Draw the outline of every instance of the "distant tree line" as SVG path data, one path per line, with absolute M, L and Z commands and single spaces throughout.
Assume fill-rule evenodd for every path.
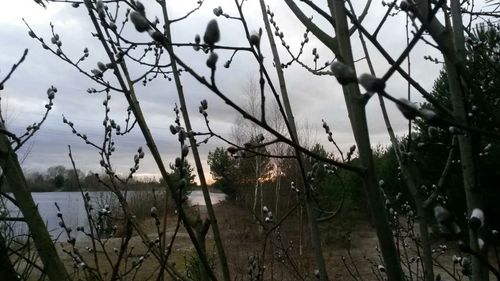
M 109 180 L 103 174 L 90 171 L 86 173 L 79 169 L 76 170 L 77 178 L 74 170 L 61 165 L 48 167 L 46 171 L 25 172 L 28 186 L 31 192 L 43 192 L 66 191 L 79 191 L 78 184 L 78 180 L 85 190 L 106 190 L 101 181 L 107 182 Z M 132 178 L 127 187 L 130 189 L 139 189 L 158 188 L 160 185 L 159 181 L 155 179 L 142 178 Z M 8 186 L 6 191 L 10 191 L 10 188 L 14 188 Z

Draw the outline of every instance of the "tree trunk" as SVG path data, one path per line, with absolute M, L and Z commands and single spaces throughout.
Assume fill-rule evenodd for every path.
M 388 115 L 383 97 L 379 95 L 378 97 L 382 113 L 390 139 L 396 158 L 398 164 L 404 177 L 407 186 L 412 196 L 416 206 L 418 224 L 422 250 L 423 250 L 423 257 L 422 257 L 424 268 L 423 267 L 424 280 L 429 281 L 434 281 L 434 276 L 432 250 L 430 239 L 428 231 L 428 226 L 425 212 L 426 210 L 423 198 L 418 191 L 418 169 L 412 161 L 404 161 L 402 158 L 402 154 L 396 136 L 394 132 Z M 372 75 L 376 76 L 374 68 L 362 33 L 358 30 L 361 42 L 365 55 L 366 60 Z M 351 10 L 354 16 L 354 10 L 351 5 Z
M 135 117 L 138 125 L 142 133 L 153 158 L 168 188 L 172 194 L 176 193 L 176 187 L 166 168 L 148 125 L 144 117 L 141 107 L 137 98 L 133 84 L 125 62 L 117 62 L 114 55 L 112 49 L 116 51 L 115 45 L 109 45 L 104 36 L 100 25 L 94 13 L 94 7 L 90 1 L 84 1 L 94 27 L 99 37 L 104 50 L 111 62 L 114 62 L 114 74 Z M 209 275 L 214 280 L 218 280 L 211 269 L 206 257 L 201 249 L 195 234 L 187 219 L 185 210 L 182 204 L 179 200 L 175 200 L 179 218 L 181 219 L 199 257 Z M 153 251 L 156 258 L 162 263 L 162 254 L 157 251 Z M 168 264 L 166 269 L 169 274 L 172 274 L 173 270 Z M 169 55 L 173 55 L 170 44 L 167 49 Z M 141 228 L 137 228 L 136 221 L 131 219 L 139 233 Z M 147 236 L 141 235 L 142 240 L 150 240 Z M 126 202 L 121 203 L 126 205 Z
M 17 159 L 17 155 L 13 151 L 7 138 L 4 134 L 0 134 L 0 165 L 13 194 L 28 226 L 34 242 L 36 246 L 38 254 L 43 264 L 45 272 L 51 281 L 68 280 L 68 274 L 58 254 L 54 244 L 49 234 L 45 224 L 39 213 L 36 205 L 34 202 L 26 182 L 23 172 Z
M 320 280 L 324 281 L 328 280 L 328 275 L 321 245 L 321 239 L 313 201 L 309 185 L 306 181 L 303 162 L 303 158 L 300 152 L 295 148 L 295 154 L 297 158 L 301 174 L 302 182 L 306 194 L 305 199 L 306 209 L 311 236 L 311 242 L 317 267 L 320 274 Z M 266 13 L 266 9 L 264 0 L 260 0 L 261 13 L 265 24 L 266 33 L 268 37 L 273 55 L 273 58 L 279 81 L 281 93 L 283 100 L 283 104 L 286 114 L 286 118 L 285 122 L 288 122 L 288 128 L 291 138 L 295 143 L 299 144 L 299 141 L 293 114 L 289 100 L 285 80 L 278 53 L 271 28 Z M 299 246 L 299 253 L 302 254 L 302 240 Z M 302 220 L 302 213 L 299 219 Z
M 463 181 L 467 205 L 468 215 L 476 208 L 482 209 L 482 201 L 480 193 L 480 187 L 477 176 L 477 159 L 474 155 L 474 148 L 473 144 L 472 133 L 468 132 L 457 136 L 459 147 Z M 450 99 L 452 104 L 454 116 L 457 122 L 464 125 L 471 126 L 467 119 L 466 97 L 470 95 L 470 85 L 464 83 L 455 65 L 449 60 L 445 53 L 445 64 L 448 75 L 448 79 L 450 91 Z M 466 60 L 465 55 L 465 44 L 460 1 L 456 0 L 451 0 L 451 17 L 453 25 L 453 35 L 457 61 L 464 65 Z M 472 279 L 478 281 L 485 281 L 489 280 L 489 273 L 487 268 L 480 262 L 479 258 L 474 256 L 472 260 Z M 477 252 L 481 252 L 478 243 L 478 232 L 469 229 L 469 245 L 472 250 Z
M 202 190 L 208 215 L 212 229 L 219 259 L 220 264 L 222 271 L 224 280 L 229 281 L 231 280 L 226 256 L 217 220 L 208 189 L 206 180 L 200 156 L 198 150 L 196 140 L 191 134 L 189 140 Z M 172 70 L 178 94 L 185 126 L 188 132 L 192 131 L 192 127 L 190 121 L 184 94 L 184 92 L 177 67 L 177 64 L 173 55 L 173 49 L 169 44 L 168 48 Z M 165 35 L 169 38 L 171 38 L 170 24 L 169 23 L 165 0 L 161 4 L 165 20 Z
M 385 264 L 388 279 L 392 281 L 400 280 L 404 280 L 403 272 L 401 268 L 399 255 L 396 248 L 379 187 L 375 173 L 373 162 L 373 157 L 371 148 L 364 104 L 362 101 L 358 85 L 353 83 L 343 86 L 343 90 L 351 125 L 358 148 L 360 160 L 365 170 L 362 176 L 364 186 L 366 190 L 370 209 L 374 220 L 382 254 Z M 355 69 L 352 53 L 345 9 L 343 0 L 331 0 L 327 2 L 336 21 L 335 27 L 337 40 L 339 49 L 338 59 L 345 64 L 353 69 Z
M 459 1 L 453 0 L 450 2 L 451 6 L 451 17 L 453 24 L 453 29 L 449 24 L 449 14 L 445 19 L 448 27 L 444 27 L 435 17 L 429 18 L 429 9 L 430 5 L 429 0 L 417 0 L 416 3 L 418 11 L 417 15 L 422 23 L 426 25 L 427 30 L 439 47 L 444 57 L 448 78 L 450 93 L 450 99 L 452 104 L 455 121 L 462 125 L 467 125 L 467 111 L 465 106 L 466 98 L 470 93 L 470 89 L 476 87 L 471 80 L 465 65 L 465 53 L 464 32 L 462 20 L 462 15 Z M 462 172 L 468 211 L 469 215 L 474 208 L 480 208 L 482 205 L 478 183 L 476 178 L 477 174 L 472 142 L 471 133 L 457 136 L 461 158 Z M 473 257 L 472 268 L 473 280 L 477 280 L 481 281 L 488 280 L 489 277 L 485 267 L 481 265 L 478 258 Z M 470 241 L 469 245 L 474 252 L 478 250 L 477 234 L 470 232 L 469 235 Z
M 467 205 L 467 211 L 469 215 L 471 214 L 473 209 L 482 207 L 482 201 L 480 195 L 480 188 L 477 181 L 477 175 L 475 158 L 473 152 L 472 139 L 470 133 L 465 133 L 467 134 L 457 136 L 460 154 L 463 184 L 464 184 L 465 194 Z M 459 77 L 454 66 L 450 65 L 449 61 L 445 58 L 447 72 L 449 81 L 450 92 L 450 96 L 456 120 L 462 124 L 466 124 L 466 110 L 464 104 L 463 93 L 459 84 Z M 489 279 L 487 268 L 485 268 L 477 257 L 473 256 L 472 261 L 472 280 L 479 281 L 484 281 Z M 473 251 L 480 252 L 478 244 L 478 233 L 469 229 L 469 246 Z

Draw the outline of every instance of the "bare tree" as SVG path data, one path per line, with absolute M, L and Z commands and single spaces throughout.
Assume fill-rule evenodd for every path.
M 5 122 L 0 111 L 0 151 L 1 179 L 0 186 L 5 187 L 7 182 L 12 188 L 13 197 L 8 197 L 21 210 L 23 217 L 29 228 L 40 258 L 44 266 L 44 271 L 51 280 L 67 280 L 69 276 L 57 252 L 54 244 L 49 234 L 44 222 L 37 209 L 27 185 L 26 179 L 22 170 L 16 154 L 16 151 L 26 143 L 40 128 L 46 119 L 49 112 L 52 108 L 57 88 L 51 86 L 47 91 L 48 104 L 45 106 L 46 111 L 41 121 L 27 127 L 26 131 L 21 136 L 9 131 L 5 127 Z M 13 275 L 13 268 L 8 256 L 5 242 L 5 238 L 0 235 L 2 253 L 0 253 L 2 259 L 7 260 L 4 273 L 6 278 Z M 5 84 L 16 70 L 19 65 L 24 61 L 28 53 L 27 48 L 18 62 L 14 64 L 9 72 L 0 82 L 0 89 L 4 89 Z

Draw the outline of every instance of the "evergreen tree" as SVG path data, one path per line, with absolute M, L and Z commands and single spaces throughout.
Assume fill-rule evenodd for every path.
M 473 33 L 467 40 L 467 66 L 474 86 L 471 90 L 471 95 L 467 97 L 466 106 L 470 123 L 474 128 L 486 131 L 494 131 L 499 132 L 500 108 L 500 30 L 498 25 L 478 26 Z M 419 153 L 416 154 L 421 170 L 431 184 L 436 182 L 446 161 L 453 134 L 457 133 L 461 134 L 466 132 L 457 131 L 452 128 L 448 130 L 431 126 L 428 123 L 416 120 L 416 126 L 418 133 L 413 146 Z M 500 176 L 500 172 L 497 168 L 500 164 L 500 141 L 472 133 L 475 160 L 478 166 L 478 182 L 481 187 L 483 199 L 491 222 L 500 215 L 495 205 L 500 198 L 500 194 L 496 189 L 496 182 Z M 465 209 L 465 202 L 462 185 L 461 170 L 457 154 L 454 158 L 450 176 L 443 187 L 448 198 L 447 203 L 458 213 L 463 213 Z M 447 108 L 451 107 L 447 73 L 443 70 L 435 82 L 432 93 L 436 100 Z M 431 103 L 425 103 L 421 106 L 429 109 L 436 110 Z M 500 221 L 494 223 L 500 226 Z

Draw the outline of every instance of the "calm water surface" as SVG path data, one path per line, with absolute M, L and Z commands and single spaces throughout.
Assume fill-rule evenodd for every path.
M 88 226 L 88 222 L 81 193 L 77 192 L 42 192 L 38 193 L 32 193 L 33 198 L 38 207 L 40 214 L 45 221 L 48 229 L 55 239 L 61 232 L 59 225 L 59 220 L 57 217 L 57 210 L 55 203 L 59 206 L 64 219 L 65 223 L 72 228 L 76 234 L 76 226 Z M 98 208 L 100 202 L 105 202 L 104 198 L 106 198 L 111 194 L 108 192 L 89 192 L 94 208 Z M 197 205 L 201 206 L 205 205 L 202 192 L 199 190 L 194 190 L 189 196 L 189 203 L 192 205 Z M 211 193 L 212 204 L 217 204 L 225 199 L 225 194 L 219 193 Z M 11 217 L 22 216 L 11 203 L 6 206 L 11 212 Z M 26 229 L 25 223 L 17 222 L 15 229 L 22 231 Z M 143 191 L 131 191 L 128 196 L 133 196 L 133 192 L 145 192 Z M 148 213 L 151 206 L 144 206 Z M 59 239 L 67 239 L 63 236 Z

